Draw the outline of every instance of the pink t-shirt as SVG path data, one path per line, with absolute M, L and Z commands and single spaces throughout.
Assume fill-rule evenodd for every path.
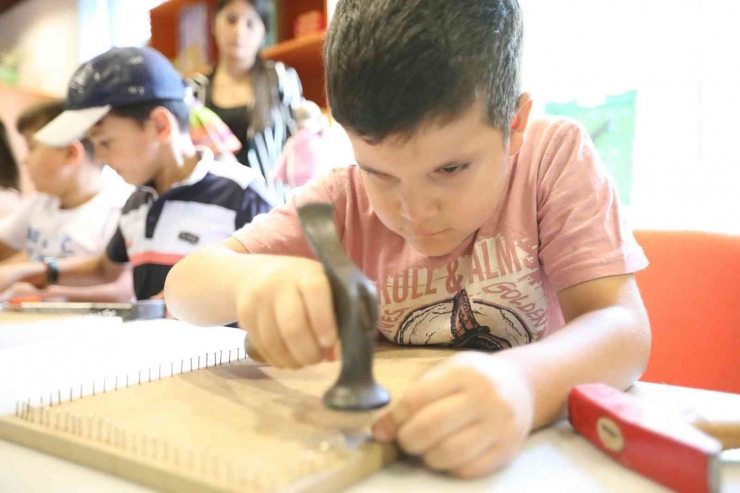
M 400 236 L 387 229 L 374 213 L 364 190 L 360 170 L 355 166 L 338 169 L 307 185 L 286 204 L 255 220 L 233 235 L 252 253 L 313 257 L 302 232 L 295 207 L 311 201 L 333 202 L 338 233 L 348 255 L 376 285 L 380 307 L 379 329 L 392 342 L 415 345 L 435 344 L 482 349 L 502 349 L 530 343 L 549 335 L 564 324 L 556 293 L 573 285 L 603 277 L 632 273 L 647 266 L 647 260 L 621 214 L 615 186 L 584 129 L 572 121 L 560 119 L 531 121 L 521 151 L 510 159 L 507 193 L 479 230 L 456 250 L 442 257 L 427 257 L 418 253 Z

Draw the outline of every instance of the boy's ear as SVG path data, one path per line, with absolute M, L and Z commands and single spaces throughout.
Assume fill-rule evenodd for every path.
M 509 143 L 509 154 L 513 156 L 520 151 L 524 141 L 524 136 L 528 123 L 532 107 L 532 101 L 530 95 L 525 92 L 520 95 L 517 107 L 517 111 L 511 123 L 511 127 Z
M 150 119 L 159 141 L 164 142 L 168 141 L 173 134 L 177 125 L 177 124 L 172 114 L 163 107 L 157 107 L 150 113 Z
M 84 161 L 86 157 L 86 153 L 85 149 L 83 145 L 80 141 L 74 141 L 65 148 L 65 164 L 67 165 L 74 166 L 78 165 Z

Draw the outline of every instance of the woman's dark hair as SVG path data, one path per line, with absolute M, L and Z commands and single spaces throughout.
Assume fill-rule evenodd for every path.
M 254 96 L 254 104 L 250 117 L 250 134 L 260 133 L 273 125 L 272 109 L 279 104 L 275 83 L 272 79 L 265 61 L 259 52 L 250 73 Z M 260 17 L 265 27 L 266 35 L 270 26 L 270 0 L 219 0 L 217 4 L 217 13 L 235 1 L 247 1 L 255 10 Z
M 12 151 L 6 129 L 6 128 L 0 120 L 0 188 L 19 190 L 20 186 L 19 182 L 20 180 L 18 163 Z

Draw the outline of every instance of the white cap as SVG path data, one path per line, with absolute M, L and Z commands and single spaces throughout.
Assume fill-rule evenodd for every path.
M 68 110 L 64 112 L 45 126 L 34 135 L 34 139 L 39 142 L 46 145 L 57 148 L 69 145 L 75 141 L 84 138 L 85 134 L 89 130 L 111 111 L 111 105 L 96 107 L 74 110 Z

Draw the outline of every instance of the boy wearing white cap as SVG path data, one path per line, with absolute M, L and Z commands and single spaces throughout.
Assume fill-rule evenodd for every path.
M 31 262 L 0 269 L 0 294 L 15 282 L 23 281 L 45 289 L 44 294 L 83 301 L 72 289 L 60 286 L 87 286 L 116 282 L 131 267 L 133 271 L 133 289 L 137 299 L 147 299 L 160 296 L 168 272 L 177 261 L 200 246 L 225 240 L 255 216 L 271 209 L 273 203 L 258 174 L 243 166 L 217 162 L 209 149 L 195 147 L 189 134 L 189 106 L 186 101 L 186 85 L 169 61 L 157 51 L 147 48 L 114 48 L 79 67 L 69 85 L 65 112 L 38 132 L 34 139 L 47 145 L 61 146 L 85 136 L 92 141 L 97 159 L 111 166 L 127 182 L 138 187 L 125 204 L 118 227 L 105 252 L 97 256 L 61 260 L 57 263 Z M 130 290 L 120 290 L 118 301 L 129 301 Z M 95 301 L 95 293 L 86 293 L 83 300 Z

